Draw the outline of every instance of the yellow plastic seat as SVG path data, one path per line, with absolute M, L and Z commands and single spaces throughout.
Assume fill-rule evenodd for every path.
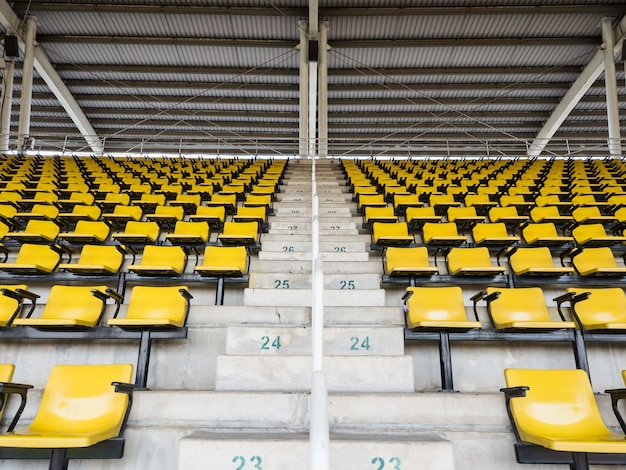
M 0 219 L 10 222 L 15 216 L 17 213 L 17 209 L 15 206 L 8 204 L 4 204 L 0 203 Z
M 595 453 L 626 453 L 626 439 L 608 429 L 601 416 L 587 373 L 581 369 L 564 370 L 505 369 L 504 374 L 507 388 L 500 391 L 505 392 L 507 408 L 517 436 L 522 443 L 534 444 L 557 452 L 571 452 L 575 454 L 574 464 L 569 467 L 576 470 L 588 469 L 587 456 L 578 454 Z
M 109 275 L 118 273 L 124 260 L 124 256 L 118 246 L 104 245 L 85 245 L 81 250 L 77 263 L 65 263 L 59 264 L 58 269 L 80 275 Z
M 390 223 L 380 222 L 374 222 L 372 225 L 372 244 L 380 246 L 407 246 L 415 242 L 413 235 L 409 234 L 407 223 L 403 222 Z
M 406 300 L 406 317 L 408 329 L 440 329 L 449 330 L 453 329 L 466 330 L 481 328 L 481 323 L 477 321 L 468 321 L 461 288 L 457 286 L 450 287 L 407 287 L 405 296 Z
M 13 364 L 0 364 L 0 383 L 6 383 L 11 382 L 14 373 L 15 367 Z M 4 410 L 4 406 L 6 402 L 6 398 L 4 394 L 0 394 L 0 418 L 1 418 Z
M 7 233 L 4 237 L 14 239 L 22 243 L 31 243 L 54 242 L 59 234 L 60 230 L 59 226 L 55 222 L 46 220 L 29 220 L 24 230 L 24 231 L 13 232 L 13 231 Z
M 391 246 L 386 249 L 383 254 L 383 261 L 384 273 L 390 276 L 396 277 L 419 276 L 430 276 L 438 273 L 438 268 L 430 264 L 428 249 L 425 247 L 395 247 Z
M 605 228 L 601 223 L 580 225 L 573 229 L 572 232 L 574 239 L 579 246 L 590 247 L 606 247 L 624 243 L 626 242 L 626 236 L 615 236 L 607 235 Z
M 226 211 L 224 206 L 199 206 L 196 211 L 196 213 L 189 216 L 189 221 L 203 221 L 209 224 L 212 229 L 218 230 L 218 231 L 222 229 L 226 216 Z
M 593 248 L 585 248 L 572 255 L 572 264 L 578 274 L 582 276 L 626 276 L 626 267 L 617 265 L 614 255 L 611 249 L 607 247 L 595 247 Z
M 245 246 L 207 246 L 204 251 L 204 255 L 202 264 L 194 268 L 194 271 L 203 276 L 217 276 L 240 277 L 244 276 L 248 273 L 249 265 L 249 256 Z
M 405 218 L 410 230 L 413 231 L 420 230 L 425 223 L 436 223 L 441 222 L 442 217 L 435 214 L 435 211 L 433 207 L 416 207 L 410 206 L 406 208 L 405 214 Z
M 128 221 L 124 231 L 112 234 L 112 238 L 122 243 L 139 244 L 149 244 L 156 243 L 160 234 L 160 227 L 156 222 L 144 221 Z
M 583 207 L 578 207 L 572 211 L 572 215 L 575 221 L 579 224 L 606 224 L 617 222 L 617 217 L 613 215 L 603 215 L 600 210 L 597 206 L 585 206 Z
M 268 214 L 272 211 L 272 194 L 259 194 L 259 193 L 247 195 L 243 202 L 243 206 L 248 207 L 265 207 Z
M 57 365 L 53 367 L 48 378 L 36 415 L 29 425 L 15 428 L 19 416 L 15 417 L 9 428 L 9 432 L 0 434 L 0 447 L 6 447 L 30 449 L 52 449 L 50 469 L 67 469 L 67 448 L 87 448 L 103 441 L 121 436 L 131 405 L 129 397 L 133 387 L 127 384 L 132 380 L 133 366 L 129 364 L 113 364 L 111 365 Z M 22 394 L 25 403 L 26 391 L 33 386 L 16 384 L 3 384 L 0 392 Z
M 56 202 L 65 210 L 70 210 L 76 205 L 91 205 L 94 203 L 95 199 L 94 195 L 88 192 L 81 192 L 75 191 L 70 194 L 68 198 L 60 199 Z
M 518 210 L 526 211 L 530 209 L 534 204 L 534 203 L 526 200 L 524 195 L 519 194 L 517 195 L 504 195 L 500 197 L 499 202 L 501 207 L 514 207 Z
M 485 221 L 486 217 L 477 215 L 475 207 L 450 207 L 447 211 L 447 218 L 448 222 L 454 222 L 460 230 L 463 230 L 474 226 Z
M 108 325 L 124 328 L 165 327 L 183 327 L 186 322 L 189 309 L 189 299 L 191 299 L 187 286 L 136 286 L 132 288 L 125 317 L 121 318 L 115 317 L 107 320 Z
M 562 201 L 559 196 L 559 194 L 563 194 L 559 191 L 555 193 L 554 191 L 551 193 L 542 194 L 536 197 L 534 202 L 537 207 L 554 207 L 567 209 L 571 208 L 571 202 L 567 201 Z
M 0 264 L 0 270 L 14 274 L 22 275 L 25 274 L 46 274 L 55 271 L 60 262 L 61 256 L 57 250 L 47 245 L 31 244 L 26 244 L 21 245 L 14 263 L 4 263 Z
M 127 192 L 113 193 L 110 192 L 105 195 L 104 199 L 97 201 L 98 206 L 102 209 L 103 212 L 109 212 L 117 206 L 121 205 L 126 206 L 130 204 L 131 200 L 131 196 Z
M 550 316 L 542 289 L 537 287 L 521 288 L 500 288 L 488 287 L 486 291 L 489 316 L 495 328 L 500 329 L 520 329 L 541 330 L 568 329 L 577 327 L 574 322 L 566 321 L 553 321 Z
M 210 233 L 209 224 L 203 221 L 180 221 L 176 223 L 173 233 L 166 234 L 166 240 L 175 245 L 200 245 L 208 243 Z
M 187 256 L 183 249 L 179 246 L 166 246 L 146 245 L 143 251 L 140 264 L 132 264 L 128 266 L 127 270 L 138 275 L 153 276 L 173 276 L 182 274 L 185 268 L 187 260 Z
M 144 213 L 152 213 L 155 211 L 156 207 L 165 205 L 166 201 L 166 198 L 164 194 L 158 194 L 146 193 L 141 195 L 140 199 L 133 204 L 141 207 Z
M 591 194 L 576 194 L 572 199 L 572 205 L 576 208 L 580 207 L 593 206 L 605 208 L 610 206 L 610 203 L 604 201 L 600 201 L 596 200 L 595 195 Z
M 20 285 L 0 285 L 0 328 L 10 326 L 14 319 L 20 314 L 23 304 L 23 297 L 19 295 L 19 291 L 27 291 L 28 285 L 22 284 Z M 0 410 L 1 412 L 2 405 L 0 401 Z
M 143 215 L 143 211 L 140 206 L 126 205 L 115 205 L 112 212 L 102 214 L 101 218 L 106 221 L 119 230 L 124 227 L 127 222 L 131 221 L 140 221 Z
M 394 223 L 398 221 L 398 217 L 395 215 L 393 207 L 383 207 L 369 206 L 365 207 L 364 214 L 364 225 L 369 228 L 375 222 L 383 222 Z
M 509 206 L 507 207 L 494 207 L 489 210 L 489 218 L 491 222 L 500 222 L 513 226 L 519 225 L 529 220 L 529 217 L 525 215 L 519 215 L 516 206 Z
M 561 246 L 574 241 L 573 237 L 559 235 L 555 226 L 554 223 L 531 223 L 522 228 L 522 235 L 526 243 L 538 246 Z
M 63 212 L 59 213 L 58 218 L 62 220 L 74 222 L 82 220 L 89 220 L 93 221 L 98 220 L 102 212 L 99 206 L 91 205 L 84 205 L 78 204 L 73 207 L 72 212 Z
M 419 196 L 416 194 L 404 194 L 400 193 L 398 194 L 394 194 L 393 199 L 393 209 L 397 215 L 404 215 L 409 207 L 423 207 L 423 202 L 419 200 Z M 434 215 L 434 209 L 433 212 Z
M 497 206 L 497 202 L 491 200 L 488 194 L 469 194 L 464 198 L 464 203 L 466 207 L 474 207 L 478 215 L 482 215 L 486 214 L 490 209 Z
M 267 207 L 262 205 L 258 206 L 242 206 L 237 208 L 236 213 L 232 217 L 233 221 L 237 222 L 241 222 L 256 221 L 260 227 L 264 227 L 267 223 Z
M 195 212 L 197 208 L 201 204 L 202 200 L 200 194 L 178 194 L 174 200 L 170 201 L 170 206 L 179 206 L 183 207 L 184 213 L 187 214 L 191 214 Z
M 238 222 L 228 221 L 224 223 L 223 230 L 218 236 L 218 241 L 225 245 L 254 245 L 259 243 L 260 239 L 260 235 L 259 224 L 256 222 Z
M 475 244 L 479 246 L 494 247 L 512 246 L 520 241 L 520 237 L 509 235 L 505 224 L 501 222 L 496 223 L 483 223 L 475 225 L 472 229 L 472 237 Z
M 49 204 L 34 204 L 31 208 L 29 212 L 20 212 L 14 213 L 13 218 L 27 221 L 30 220 L 55 220 L 60 212 L 57 206 Z
M 451 249 L 446 257 L 446 262 L 449 274 L 457 276 L 493 276 L 505 273 L 505 268 L 500 266 L 493 266 L 491 262 L 491 256 L 487 247 L 463 248 L 455 247 Z
M 511 268 L 516 275 L 525 276 L 557 276 L 573 274 L 575 269 L 571 267 L 557 267 L 554 263 L 552 255 L 548 247 L 539 247 L 525 248 L 519 248 L 509 256 L 509 263 Z
M 174 227 L 175 223 L 184 219 L 184 210 L 182 206 L 156 206 L 154 213 L 148 214 L 145 216 L 148 221 L 152 221 L 157 223 L 161 227 L 167 228 Z
M 570 215 L 561 215 L 558 206 L 544 206 L 542 207 L 536 207 L 530 210 L 530 214 L 531 220 L 535 223 L 552 223 L 557 225 L 561 225 L 565 224 L 570 223 L 575 219 Z
M 231 215 L 235 212 L 235 208 L 237 207 L 237 194 L 222 194 L 218 193 L 213 195 L 210 200 L 206 202 L 206 206 L 223 206 L 226 212 L 226 214 Z
M 430 245 L 453 246 L 458 246 L 466 242 L 467 238 L 458 234 L 456 223 L 451 222 L 446 223 L 424 223 L 422 233 L 423 242 Z
M 567 292 L 575 295 L 588 294 L 582 297 L 587 297 L 576 301 L 571 309 L 574 317 L 581 327 L 587 330 L 600 330 L 615 331 L 626 330 L 626 295 L 622 289 L 617 287 L 607 288 L 567 288 Z
M 61 233 L 59 236 L 59 240 L 64 240 L 70 243 L 80 244 L 104 242 L 108 239 L 110 232 L 110 228 L 108 224 L 102 221 L 79 220 L 76 225 L 74 231 Z
M 387 204 L 384 198 L 384 195 L 376 193 L 378 194 L 359 194 L 357 201 L 357 206 L 359 213 L 363 213 L 365 207 L 385 207 Z
M 40 317 L 16 318 L 13 322 L 13 326 L 29 326 L 37 328 L 56 327 L 94 327 L 99 326 L 105 311 L 106 301 L 109 298 L 107 294 L 107 286 L 76 286 L 54 285 L 51 289 L 42 313 Z

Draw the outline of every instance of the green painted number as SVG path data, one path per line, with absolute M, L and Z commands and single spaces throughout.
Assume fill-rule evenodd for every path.
M 355 288 L 355 281 L 353 280 L 341 280 L 340 283 L 340 289 L 343 290 L 354 290 Z
M 336 214 L 336 210 L 328 210 L 327 213 L 330 214 Z
M 383 470 L 385 467 L 385 460 L 381 457 L 374 457 L 371 462 L 371 463 L 379 466 L 375 469 L 378 470 Z M 391 470 L 401 470 L 401 460 L 397 457 L 391 457 L 388 462 L 393 465 L 393 469 Z
M 371 347 L 370 345 L 370 341 L 369 336 L 366 336 L 361 342 L 360 338 L 354 336 L 349 339 L 352 343 L 350 349 L 356 351 L 364 349 L 369 351 Z
M 299 214 L 301 212 L 298 210 L 292 210 L 291 213 L 295 214 Z
M 268 336 L 262 336 L 261 340 L 262 342 L 261 349 L 264 350 L 269 350 L 272 348 L 278 350 L 280 349 L 282 345 L 281 346 L 280 336 L 275 337 L 273 340 Z
M 260 456 L 256 455 L 258 456 L 252 456 L 250 459 L 251 462 L 255 463 L 254 468 L 257 470 L 262 470 L 261 463 L 262 465 L 262 460 Z
M 330 225 L 330 230 L 339 230 L 340 228 L 340 227 L 336 225 L 332 225 L 331 227 Z
M 282 249 L 283 252 L 294 252 L 295 250 L 293 246 L 283 246 Z
M 344 246 L 336 246 L 335 248 L 334 246 L 334 251 L 337 252 L 346 252 L 346 247 Z
M 285 279 L 286 280 L 281 280 L 278 279 L 274 280 L 274 288 L 277 289 L 281 288 L 282 289 L 289 289 L 290 287 L 289 280 Z
M 242 456 L 235 456 L 234 458 L 233 456 L 232 462 L 235 463 L 239 462 L 239 464 L 236 468 L 236 470 L 243 470 L 245 466 L 245 458 Z
M 374 457 L 371 462 L 372 464 L 376 464 L 380 465 L 375 469 L 378 470 L 383 470 L 384 468 L 384 460 L 380 457 Z
M 255 465 L 251 468 L 258 470 L 262 470 L 262 458 L 257 455 L 250 457 L 249 461 Z M 235 470 L 243 470 L 246 466 L 246 459 L 242 456 L 235 456 L 232 460 L 233 463 L 239 463 Z
M 290 229 L 296 229 L 299 227 L 296 225 L 291 225 L 286 228 Z
M 393 468 L 395 470 L 401 470 L 401 462 L 400 458 L 396 457 L 392 457 L 389 461 L 390 463 L 395 464 Z

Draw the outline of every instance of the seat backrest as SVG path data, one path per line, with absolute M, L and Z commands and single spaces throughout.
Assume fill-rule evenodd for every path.
M 182 220 L 184 216 L 184 208 L 181 206 L 157 206 L 155 209 L 155 214 L 161 216 L 170 216 L 176 218 L 176 220 Z
M 92 294 L 92 290 L 97 290 L 103 293 L 106 292 L 107 286 L 77 286 L 53 285 L 50 291 L 48 299 L 40 318 L 61 320 L 65 319 L 70 320 L 80 319 L 90 323 L 94 326 L 98 325 L 103 313 L 104 306 L 104 302 Z
M 182 327 L 185 323 L 188 309 L 188 304 L 186 300 L 180 292 L 181 289 L 188 290 L 187 286 L 135 286 L 132 290 L 129 301 L 126 316 L 127 319 L 147 320 L 154 320 L 167 318 L 174 322 L 178 326 Z
M 13 298 L 6 295 L 0 295 L 0 327 L 5 327 L 11 320 L 14 316 L 20 304 L 18 300 Z M 17 289 L 27 290 L 29 286 L 25 285 L 0 285 L 0 290 L 5 289 L 13 291 Z
M 556 229 L 554 223 L 531 223 L 522 229 L 522 234 L 527 243 L 534 243 L 543 238 L 553 238 L 559 236 Z
M 388 247 L 385 253 L 385 272 L 390 272 L 398 268 L 423 267 L 430 267 L 429 255 L 427 247 Z
M 529 268 L 551 268 L 555 267 L 554 261 L 551 253 L 549 247 L 538 247 L 534 248 L 520 248 L 514 253 L 509 258 L 510 265 L 514 272 L 518 273 L 519 272 Z
M 540 222 L 545 218 L 561 217 L 561 215 L 557 206 L 542 206 L 533 208 L 530 212 L 531 219 L 536 223 Z
M 576 270 L 581 275 L 586 275 L 593 274 L 599 268 L 616 268 L 618 267 L 612 251 L 609 247 L 595 247 L 591 248 L 585 248 L 578 254 L 572 258 L 572 264 Z
M 580 222 L 593 217 L 598 217 L 602 216 L 601 212 L 597 206 L 585 206 L 583 207 L 578 207 L 572 211 L 572 215 L 575 221 Z
M 516 207 L 512 206 L 506 207 L 494 207 L 489 210 L 489 219 L 493 222 L 498 222 L 502 218 L 515 217 L 519 217 L 519 215 Z
M 471 206 L 469 207 L 450 207 L 447 211 L 447 217 L 450 222 L 454 221 L 460 217 L 477 217 L 476 208 Z
M 428 207 L 407 207 L 406 212 L 406 219 L 409 223 L 413 218 L 426 217 L 436 217 L 434 207 Z
M 446 257 L 449 271 L 452 273 L 458 272 L 464 268 L 479 268 L 490 267 L 492 266 L 490 253 L 488 248 L 484 247 L 479 247 L 465 248 L 453 247 Z
M 378 242 L 382 238 L 390 236 L 409 236 L 407 223 L 405 222 L 388 223 L 382 222 L 374 222 L 372 225 L 372 237 L 374 242 Z
M 110 232 L 110 226 L 103 221 L 85 220 L 81 220 L 77 222 L 77 223 L 73 233 L 79 234 L 92 235 L 96 237 L 101 240 L 103 240 L 107 238 Z
M 140 235 L 144 235 L 149 238 L 156 241 L 159 237 L 160 229 L 156 222 L 144 221 L 129 221 L 126 226 L 124 232 L 125 234 Z
M 72 192 L 69 197 L 69 201 L 76 202 L 84 204 L 89 205 L 93 204 L 95 198 L 93 194 L 86 192 Z
M 259 235 L 259 228 L 258 223 L 254 221 L 250 222 L 236 222 L 228 221 L 224 223 L 223 232 L 221 232 L 225 235 L 240 236 L 248 236 L 258 241 Z
M 475 242 L 479 243 L 483 241 L 487 238 L 496 237 L 500 238 L 504 238 L 509 237 L 506 227 L 504 223 L 499 222 L 497 223 L 486 223 L 476 224 L 472 229 L 472 236 Z
M 224 206 L 199 206 L 197 207 L 195 215 L 202 216 L 215 217 L 223 222 L 225 219 L 225 210 Z
M 537 207 L 554 207 L 553 204 L 557 204 L 561 202 L 557 194 L 543 194 L 535 198 L 535 203 Z
M 128 205 L 130 202 L 130 195 L 127 193 L 112 193 L 110 192 L 105 195 L 104 202 L 109 203 L 113 203 L 121 205 Z
M 237 198 L 236 194 L 219 194 L 219 193 L 213 195 L 209 201 L 213 204 L 224 204 L 236 206 L 237 204 Z
M 208 241 L 210 232 L 209 225 L 205 222 L 177 221 L 173 233 L 176 235 L 193 235 L 198 237 L 205 241 Z
M 489 302 L 489 307 L 490 315 L 496 327 L 499 325 L 513 321 L 528 321 L 547 322 L 551 320 L 543 292 L 540 288 L 536 287 L 524 288 L 500 288 L 488 287 L 486 291 L 488 295 L 499 292 L 498 298 Z
M 145 193 L 141 195 L 140 202 L 143 203 L 147 203 L 159 205 L 164 205 L 166 202 L 166 198 L 164 194 L 154 194 L 150 193 L 150 194 Z
M 103 440 L 118 436 L 128 407 L 129 397 L 124 393 L 116 393 L 112 382 L 131 383 L 133 368 L 132 364 L 113 364 L 111 365 L 57 365 L 52 368 L 36 415 L 29 427 L 30 432 L 41 433 L 82 433 L 97 434 Z
M 452 321 L 450 322 L 467 321 L 467 319 L 461 287 L 455 286 L 449 287 L 408 287 L 405 291 L 413 293 L 407 301 L 407 308 L 413 321 L 434 321 L 441 322 Z
M 220 268 L 221 267 L 227 268 L 231 267 L 238 268 L 243 273 L 247 272 L 248 268 L 248 256 L 246 248 L 243 246 L 207 246 L 204 251 L 204 257 L 202 265 Z
M 449 236 L 453 237 L 458 236 L 458 232 L 456 224 L 451 222 L 443 223 L 429 223 L 424 223 L 423 230 L 423 237 L 425 242 L 428 243 L 433 237 L 444 236 L 444 237 Z
M 178 272 L 183 272 L 187 258 L 183 249 L 179 246 L 168 246 L 146 245 L 143 251 L 140 264 L 142 266 L 167 266 Z
M 576 314 L 583 326 L 587 326 L 595 324 L 620 323 L 626 323 L 626 295 L 622 289 L 617 287 L 609 288 L 588 288 L 575 287 L 567 289 L 567 292 L 571 292 L 577 295 L 587 292 L 591 293 L 587 299 L 580 301 L 575 304 L 575 310 Z
M 573 439 L 591 436 L 602 437 L 610 434 L 600 414 L 587 373 L 582 369 L 558 370 L 505 369 L 504 373 L 507 387 L 528 386 L 525 397 L 512 398 L 510 402 L 511 410 L 522 440 L 533 442 L 531 436 L 546 436 Z
M 61 257 L 59 253 L 46 245 L 32 244 L 28 243 L 22 245 L 19 250 L 15 262 L 17 264 L 23 264 L 28 265 L 33 264 L 42 267 L 46 272 L 51 272 L 55 269 L 59 262 Z
M 263 220 L 267 219 L 267 208 L 264 206 L 241 206 L 237 208 L 237 212 L 234 216 L 235 219 L 240 217 L 245 218 L 253 218 Z
M 32 214 L 39 214 L 43 215 L 48 218 L 53 219 L 57 217 L 60 211 L 55 205 L 47 204 L 34 204 L 30 212 Z
M 572 230 L 572 234 L 577 243 L 583 243 L 591 240 L 595 238 L 603 238 L 607 236 L 606 231 L 603 225 L 599 223 L 594 224 L 586 224 L 578 226 Z
M 0 364 L 0 382 L 11 382 L 14 374 L 15 366 L 12 364 Z M 2 413 L 4 409 L 5 399 L 0 402 L 0 418 L 2 417 Z
M 50 240 L 54 240 L 58 235 L 60 231 L 59 227 L 56 223 L 52 221 L 40 220 L 29 220 L 25 228 L 24 232 L 31 234 L 39 234 L 45 238 Z
M 369 206 L 365 208 L 364 215 L 364 221 L 366 222 L 373 218 L 378 218 L 382 217 L 392 219 L 397 219 L 397 217 L 395 216 L 393 207 L 389 206 L 385 207 Z
M 124 260 L 124 256 L 115 246 L 107 245 L 86 245 L 82 248 L 77 265 L 83 265 L 98 266 L 102 265 L 111 271 L 119 271 Z
M 143 210 L 140 206 L 128 205 L 119 204 L 115 206 L 113 210 L 113 214 L 123 216 L 127 216 L 136 221 L 140 220 L 143 214 Z

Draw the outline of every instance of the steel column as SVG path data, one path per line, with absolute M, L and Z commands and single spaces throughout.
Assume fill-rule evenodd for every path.
M 319 61 L 318 86 L 319 90 L 318 99 L 318 137 L 319 141 L 318 148 L 320 158 L 324 158 L 328 156 L 328 69 L 328 62 L 327 58 L 328 48 L 327 40 L 329 27 L 328 22 L 325 21 L 320 23 L 319 40 Z
M 35 53 L 36 18 L 32 17 L 27 17 L 25 21 L 25 26 L 24 41 L 25 45 L 21 87 L 21 96 L 17 147 L 18 151 L 22 151 L 30 132 L 30 120 L 34 69 Z
M 612 157 L 621 157 L 621 145 L 618 100 L 616 74 L 614 50 L 614 37 L 612 25 L 613 23 L 613 18 L 603 18 L 602 23 L 602 36 L 604 45 L 603 50 L 603 56 L 605 72 L 605 83 L 607 107 L 607 114 L 609 138 L 609 152 Z
M 6 153 L 9 149 L 11 117 L 12 105 L 15 63 L 14 65 L 14 59 L 5 57 L 5 66 L 2 90 L 1 103 L 2 109 L 0 117 L 0 152 Z
M 308 85 L 309 66 L 308 65 L 308 23 L 304 21 L 299 23 L 300 38 L 299 49 L 300 53 L 299 72 L 299 154 L 301 158 L 306 158 L 308 149 Z

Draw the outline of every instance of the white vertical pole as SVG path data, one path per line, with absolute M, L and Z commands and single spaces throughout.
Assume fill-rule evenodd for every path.
M 318 149 L 320 158 L 324 158 L 328 156 L 328 70 L 328 51 L 327 40 L 329 27 L 328 22 L 324 21 L 320 23 L 319 40 L 319 102 L 318 106 L 319 124 L 318 128 L 319 136 L 319 140 Z
M 300 53 L 299 76 L 299 154 L 301 158 L 306 158 L 308 151 L 308 101 L 309 97 L 308 90 L 309 81 L 308 50 L 308 24 L 304 21 L 299 22 L 300 38 L 299 49 Z
M 309 61 L 309 85 L 308 128 L 308 140 L 309 148 L 308 153 L 310 158 L 315 158 L 317 146 L 316 147 L 317 127 L 317 87 L 318 61 Z
M 32 91 L 34 71 L 35 47 L 36 25 L 36 17 L 28 16 L 25 21 L 25 32 L 24 37 L 25 47 L 22 77 L 20 110 L 17 147 L 19 151 L 23 150 L 25 141 L 30 132 L 30 120 L 32 96 Z
M 619 113 L 615 61 L 614 54 L 614 37 L 612 24 L 613 18 L 602 18 L 602 35 L 604 46 L 603 51 L 605 74 L 605 83 L 607 107 L 607 114 L 609 138 L 609 152 L 612 157 L 621 157 L 621 145 Z
M 9 149 L 12 102 L 13 95 L 14 73 L 15 64 L 13 59 L 7 57 L 5 60 L 5 67 L 2 90 L 1 102 L 2 110 L 0 118 L 1 127 L 0 132 L 0 152 L 6 153 Z

